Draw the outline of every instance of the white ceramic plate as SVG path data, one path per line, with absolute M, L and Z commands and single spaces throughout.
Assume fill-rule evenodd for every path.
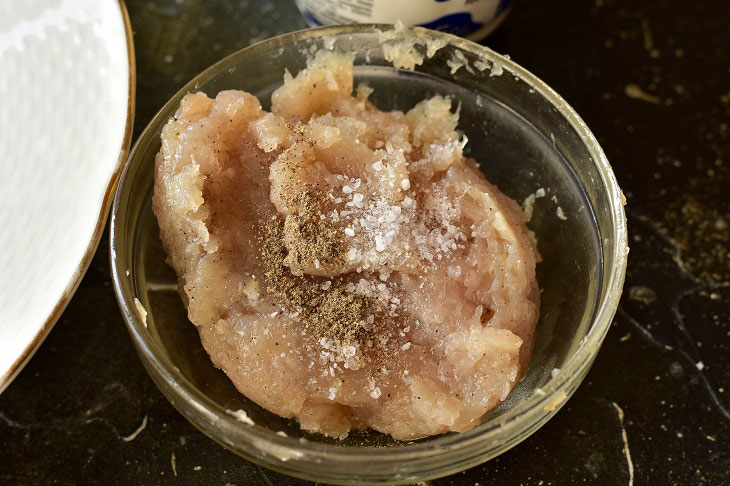
M 0 0 L 0 199 L 0 362 L 0 392 L 5 388 L 37 349 L 64 309 L 80 281 L 94 253 L 103 229 L 113 190 L 129 146 L 132 125 L 135 75 L 132 37 L 126 10 L 120 0 Z

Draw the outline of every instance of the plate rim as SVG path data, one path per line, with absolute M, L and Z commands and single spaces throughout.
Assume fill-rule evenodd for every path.
M 133 33 L 127 9 L 124 0 L 117 0 L 126 40 L 128 71 L 128 95 L 124 134 L 117 162 L 111 177 L 107 185 L 92 236 L 82 257 L 63 292 L 60 298 L 32 340 L 6 371 L 2 371 L 0 378 L 0 394 L 2 394 L 27 364 L 41 345 L 63 313 L 81 282 L 96 252 L 106 223 L 116 186 L 120 177 L 123 166 L 130 149 L 135 111 L 136 77 L 136 69 Z

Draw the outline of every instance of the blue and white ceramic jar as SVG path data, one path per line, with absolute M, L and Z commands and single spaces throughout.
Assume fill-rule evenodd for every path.
M 474 40 L 482 39 L 498 26 L 507 14 L 512 2 L 511 0 L 294 0 L 310 26 L 356 23 L 394 23 L 399 20 L 405 24 L 421 26 L 458 35 Z

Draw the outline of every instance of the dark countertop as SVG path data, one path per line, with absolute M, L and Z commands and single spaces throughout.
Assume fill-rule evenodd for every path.
M 522 0 L 486 44 L 516 60 L 555 88 L 581 115 L 600 141 L 627 196 L 631 251 L 624 295 L 614 324 L 585 382 L 557 415 L 530 438 L 498 458 L 461 474 L 428 482 L 433 485 L 516 484 L 627 484 L 632 473 L 636 484 L 730 484 L 730 170 L 730 8 L 725 0 L 683 2 L 611 0 L 549 2 Z M 197 431 L 164 398 L 147 375 L 135 353 L 115 301 L 110 278 L 106 235 L 77 293 L 37 355 L 0 398 L 0 484 L 130 484 L 303 485 L 308 483 L 270 472 L 233 455 Z M 128 0 L 135 37 L 138 68 L 136 134 L 181 85 L 216 60 L 255 41 L 305 25 L 290 0 L 259 1 Z M 129 440 L 142 424 L 141 433 Z

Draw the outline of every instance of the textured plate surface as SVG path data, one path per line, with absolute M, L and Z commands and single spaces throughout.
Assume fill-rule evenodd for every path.
M 110 198 L 123 159 L 128 149 L 133 113 L 134 70 L 130 28 L 124 7 L 118 0 L 23 0 L 0 2 L 0 159 L 2 204 L 0 208 L 0 367 L 0 391 L 4 389 L 38 347 L 61 313 L 87 267 L 103 229 Z

